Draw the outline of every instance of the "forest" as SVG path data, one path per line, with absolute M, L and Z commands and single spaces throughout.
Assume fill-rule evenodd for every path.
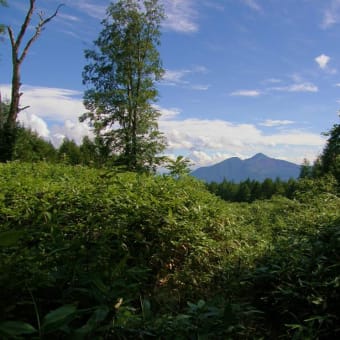
M 280 180 L 204 183 L 190 176 L 189 161 L 181 155 L 175 160 L 164 157 L 165 137 L 158 131 L 157 120 L 160 113 L 152 106 L 157 94 L 155 82 L 163 73 L 157 49 L 163 12 L 156 0 L 144 1 L 141 9 L 138 0 L 112 2 L 108 9 L 108 18 L 93 50 L 84 51 L 88 64 L 84 70 L 84 81 L 89 87 L 84 96 L 84 104 L 88 112 L 79 118 L 93 126 L 94 139 L 85 137 L 80 145 L 66 138 L 58 148 L 17 122 L 17 116 L 21 110 L 15 88 L 10 102 L 0 103 L 0 332 L 1 339 L 302 339 L 338 339 L 340 334 L 340 124 L 335 124 L 325 133 L 327 140 L 323 151 L 314 163 L 302 165 L 299 179 L 286 182 Z M 41 20 L 33 37 L 37 39 L 43 27 L 58 14 L 59 7 L 52 16 Z M 34 12 L 35 1 L 31 0 L 28 14 Z M 169 169 L 166 173 L 157 172 L 159 166 Z

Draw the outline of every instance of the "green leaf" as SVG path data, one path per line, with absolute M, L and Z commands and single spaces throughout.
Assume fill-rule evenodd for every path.
M 143 317 L 144 319 L 148 319 L 151 318 L 152 313 L 151 310 L 151 304 L 149 300 L 147 299 L 143 299 L 145 300 L 141 300 L 141 304 Z
M 107 316 L 109 312 L 109 308 L 106 306 L 99 306 L 94 312 L 90 318 L 85 325 L 84 325 L 80 328 L 76 330 L 72 333 L 72 339 L 78 340 L 79 339 L 83 339 L 89 334 L 95 330 L 98 326 Z
M 11 230 L 9 231 L 8 231 L 0 233 L 0 247 L 8 247 L 13 246 L 17 244 L 21 236 L 23 235 L 24 231 L 19 231 Z
M 109 309 L 107 306 L 101 306 L 95 310 L 91 319 L 92 319 L 97 323 L 98 323 L 104 320 L 107 316 L 110 310 Z
M 54 331 L 59 329 L 69 323 L 74 317 L 75 313 L 77 309 L 75 306 L 71 305 L 65 305 L 55 310 L 50 312 L 45 316 L 43 321 L 42 328 L 45 334 L 50 333 Z
M 0 334 L 1 334 L 5 336 L 15 336 L 27 334 L 32 334 L 38 331 L 31 325 L 27 323 L 19 321 L 5 321 L 0 323 Z

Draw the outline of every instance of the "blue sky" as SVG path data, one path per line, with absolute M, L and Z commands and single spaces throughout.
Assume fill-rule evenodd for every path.
M 338 110 L 340 106 L 340 51 L 338 44 L 340 37 L 340 0 L 162 0 L 167 16 L 162 29 L 161 57 L 166 71 L 163 81 L 158 84 L 160 95 L 157 105 L 163 114 L 158 125 L 166 135 L 168 142 L 167 155 L 183 155 L 191 159 L 196 167 L 215 163 L 232 156 L 247 158 L 258 152 L 299 163 L 305 158 L 312 160 L 322 151 L 325 139 L 321 134 L 338 121 Z M 31 48 L 22 67 L 22 105 L 30 105 L 29 109 L 21 113 L 19 120 L 58 146 L 65 135 L 80 142 L 82 137 L 90 132 L 87 126 L 78 122 L 78 116 L 83 113 L 82 100 L 83 87 L 81 75 L 85 62 L 83 50 L 92 46 L 101 29 L 100 22 L 109 3 L 105 0 L 64 0 L 65 5 Z M 10 25 L 17 33 L 28 6 L 29 0 L 9 0 L 9 8 L 1 8 L 0 21 Z M 0 87 L 3 97 L 9 96 L 11 73 L 10 46 L 7 37 L 0 44 Z M 60 2 L 55 0 L 37 0 L 37 8 L 48 15 L 52 13 Z

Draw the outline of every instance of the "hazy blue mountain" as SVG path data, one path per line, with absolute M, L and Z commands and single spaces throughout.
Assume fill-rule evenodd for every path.
M 268 178 L 274 179 L 279 178 L 286 181 L 291 178 L 298 178 L 300 171 L 300 165 L 295 164 L 287 161 L 271 158 L 261 153 L 259 153 L 248 159 L 242 160 L 236 157 L 230 158 L 211 166 L 198 168 L 191 173 L 194 177 L 210 182 L 214 181 L 219 183 L 225 179 L 229 181 L 239 182 L 248 179 L 262 181 Z

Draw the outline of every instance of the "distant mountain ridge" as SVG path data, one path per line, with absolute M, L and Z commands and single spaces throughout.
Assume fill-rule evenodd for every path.
M 300 172 L 300 165 L 283 160 L 271 158 L 261 153 L 259 153 L 248 159 L 242 160 L 237 157 L 233 157 L 211 166 L 198 168 L 191 173 L 191 175 L 199 179 L 201 179 L 209 183 L 213 181 L 219 183 L 225 179 L 237 183 L 248 179 L 252 180 L 263 181 L 267 178 L 270 178 L 274 180 L 277 178 L 286 181 L 291 178 L 298 179 Z

